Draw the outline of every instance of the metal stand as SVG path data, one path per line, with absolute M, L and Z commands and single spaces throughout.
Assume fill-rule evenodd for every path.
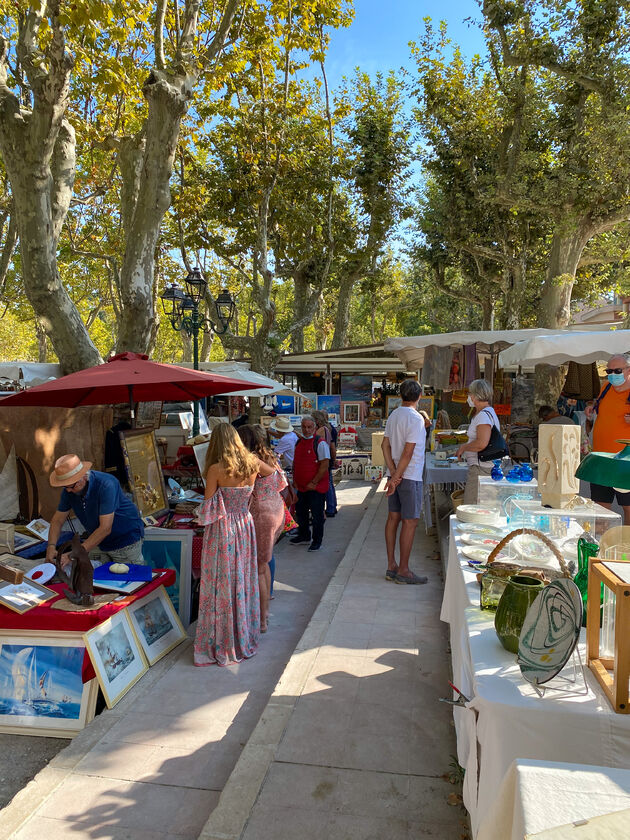
M 534 689 L 540 698 L 545 696 L 546 691 L 560 691 L 580 695 L 584 695 L 588 694 L 588 688 L 584 672 L 584 666 L 579 648 L 577 645 L 571 657 L 572 669 L 572 676 L 562 676 L 562 671 L 547 683 L 540 685 L 536 680 L 532 681 L 526 680 Z M 583 688 L 571 688 L 571 686 L 576 686 L 578 681 L 578 674 L 582 675 Z M 557 681 L 563 683 L 562 685 L 551 685 L 551 683 Z

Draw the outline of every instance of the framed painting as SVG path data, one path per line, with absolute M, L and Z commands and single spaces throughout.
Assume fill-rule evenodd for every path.
M 32 520 L 28 525 L 24 526 L 40 540 L 47 540 L 50 526 L 49 522 L 41 518 Z
M 126 610 L 122 610 L 84 634 L 83 638 L 108 707 L 112 708 L 148 670 L 147 662 Z
M 301 396 L 301 414 L 311 414 L 317 407 L 317 393 L 303 393 Z
M 318 410 L 323 410 L 327 412 L 329 416 L 332 414 L 339 416 L 341 413 L 341 397 L 339 394 L 331 395 L 323 395 L 319 394 L 317 398 L 317 406 Z
M 343 424 L 359 424 L 361 417 L 361 405 L 358 403 L 344 403 L 342 407 L 343 409 Z
M 386 401 L 386 416 L 389 417 L 392 412 L 398 407 L 402 404 L 402 397 L 398 396 L 387 396 Z
M 119 432 L 130 487 L 134 501 L 142 517 L 161 514 L 169 509 L 168 500 L 154 430 L 129 430 Z
M 421 396 L 418 402 L 417 409 L 425 411 L 431 420 L 433 418 L 434 406 L 434 396 Z
M 36 544 L 42 541 L 42 537 L 37 537 L 21 533 L 16 531 L 14 534 L 14 552 L 19 552 Z
M 291 415 L 296 413 L 296 400 L 294 396 L 290 395 L 281 395 L 279 394 L 274 396 L 275 402 L 276 403 L 275 408 L 277 414 L 287 414 Z
M 351 375 L 341 374 L 341 400 L 351 402 L 369 402 L 372 397 L 372 375 Z
M 190 623 L 192 564 L 192 548 L 194 531 L 189 529 L 146 528 L 143 548 L 143 555 L 145 562 L 153 568 L 174 569 L 176 576 L 176 582 L 166 590 L 184 627 L 187 628 Z
M 58 593 L 26 578 L 19 584 L 13 584 L 0 579 L 0 604 L 21 615 L 36 607 L 41 605 L 56 597 Z M 10 555 L 3 555 L 9 558 Z
M 193 449 L 198 468 L 204 485 L 205 487 L 205 477 L 206 473 L 205 468 L 205 462 L 207 451 L 209 447 L 209 441 L 193 445 Z
M 137 428 L 151 428 L 155 429 L 160 428 L 163 404 L 163 401 L 155 401 L 151 402 L 140 402 L 136 404 L 135 418 Z
M 182 624 L 164 587 L 162 586 L 137 601 L 127 608 L 133 626 L 145 656 L 150 666 L 154 664 L 184 640 L 187 636 Z
M 94 718 L 98 687 L 97 681 L 93 679 L 84 684 L 82 680 L 82 669 L 86 644 L 80 634 L 49 631 L 0 631 L 0 732 L 55 737 L 72 738 Z

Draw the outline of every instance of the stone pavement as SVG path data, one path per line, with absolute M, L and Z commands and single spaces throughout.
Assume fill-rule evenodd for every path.
M 448 801 L 457 799 L 456 789 L 443 778 L 456 751 L 450 706 L 439 702 L 440 696 L 450 696 L 447 629 L 439 620 L 442 586 L 441 565 L 434 557 L 435 541 L 418 531 L 412 559 L 414 571 L 430 575 L 427 586 L 402 586 L 384 581 L 385 559 L 383 532 L 388 502 L 381 491 L 374 498 L 342 561 L 200 836 L 200 840 L 406 840 L 458 840 L 469 835 L 464 808 Z
M 63 750 L 0 812 L 0 839 L 42 840 L 98 838 L 102 840 L 195 840 L 215 805 L 225 784 L 350 541 L 362 520 L 375 486 L 346 480 L 337 487 L 342 507 L 338 517 L 327 522 L 323 549 L 316 554 L 308 554 L 305 546 L 290 546 L 285 539 L 276 547 L 277 567 L 276 598 L 272 601 L 270 627 L 253 659 L 227 668 L 193 668 L 191 643 L 184 643 L 154 666 L 114 709 L 103 712 Z M 12 740 L 16 767 L 20 762 L 18 738 Z

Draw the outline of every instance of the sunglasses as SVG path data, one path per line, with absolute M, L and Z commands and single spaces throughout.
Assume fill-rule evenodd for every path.
M 67 485 L 65 489 L 68 490 L 73 490 L 80 484 L 84 477 L 82 475 L 82 478 L 70 485 Z
M 627 368 L 627 367 L 623 368 L 606 368 L 605 371 L 606 374 L 620 374 L 624 372 Z

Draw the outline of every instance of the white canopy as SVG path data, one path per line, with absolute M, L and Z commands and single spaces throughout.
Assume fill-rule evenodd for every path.
M 227 361 L 223 362 L 199 362 L 199 369 L 231 377 L 237 379 L 242 379 L 247 382 L 259 383 L 259 388 L 247 388 L 241 391 L 230 392 L 229 396 L 260 397 L 279 395 L 301 396 L 300 393 L 288 387 L 282 382 L 255 372 L 251 371 L 247 363 L 234 361 Z M 184 367 L 192 367 L 192 363 L 183 363 Z
M 422 368 L 425 348 L 430 346 L 443 347 L 458 347 L 476 344 L 478 352 L 487 353 L 497 352 L 514 344 L 537 336 L 558 334 L 558 330 L 544 329 L 534 329 L 477 331 L 466 331 L 387 339 L 385 343 L 385 350 L 395 352 L 402 361 L 406 364 L 408 369 Z
M 541 363 L 557 366 L 572 361 L 583 364 L 606 360 L 616 354 L 630 351 L 630 330 L 608 330 L 606 331 L 557 331 L 553 334 L 535 337 L 517 343 L 501 352 L 499 356 L 499 365 L 504 368 L 515 366 L 531 367 Z

